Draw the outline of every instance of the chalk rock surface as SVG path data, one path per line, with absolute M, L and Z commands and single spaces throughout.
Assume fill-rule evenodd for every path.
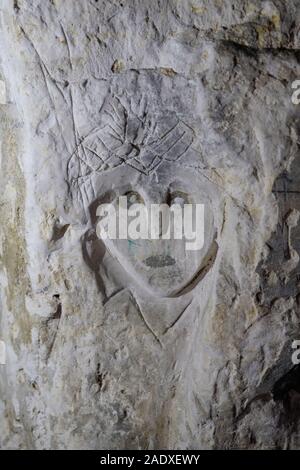
M 298 221 L 300 206 L 299 106 L 292 103 L 292 83 L 300 77 L 300 10 L 298 1 L 218 0 L 1 0 L 0 86 L 1 191 L 0 200 L 0 332 L 2 357 L 0 364 L 0 446 L 4 449 L 269 449 L 300 448 L 300 366 L 292 364 L 293 341 L 300 339 L 299 317 L 300 313 L 300 229 Z M 205 205 L 204 244 L 200 250 L 188 251 L 183 240 L 101 240 L 97 235 L 97 207 L 126 195 L 130 201 L 145 204 L 200 203 Z

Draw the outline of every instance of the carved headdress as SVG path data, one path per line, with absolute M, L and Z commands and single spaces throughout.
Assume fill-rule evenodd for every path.
M 174 162 L 182 158 L 193 142 L 194 133 L 192 129 L 173 113 L 165 112 L 155 116 L 148 114 L 145 103 L 143 108 L 138 115 L 133 109 L 126 108 L 118 96 L 110 94 L 106 100 L 101 110 L 99 126 L 92 130 L 82 141 L 74 153 L 74 157 L 70 162 L 70 170 L 73 164 L 78 166 L 76 173 L 86 175 L 96 172 L 104 172 L 126 165 L 146 175 L 150 175 L 155 170 L 165 161 Z

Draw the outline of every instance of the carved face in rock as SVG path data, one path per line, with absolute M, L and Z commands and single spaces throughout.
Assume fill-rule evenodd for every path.
M 166 204 L 170 207 L 174 204 L 204 204 L 204 243 L 201 249 L 192 250 L 187 248 L 187 239 L 142 239 L 104 239 L 107 255 L 103 260 L 105 264 L 108 255 L 114 257 L 122 267 L 125 273 L 129 274 L 136 284 L 156 296 L 163 297 L 179 296 L 188 291 L 203 277 L 213 262 L 217 251 L 215 211 L 216 189 L 196 168 L 199 163 L 199 155 L 193 147 L 195 135 L 194 124 L 199 125 L 196 107 L 197 93 L 195 86 L 182 77 L 163 77 L 155 72 L 136 75 L 132 72 L 122 75 L 122 88 L 116 82 L 110 89 L 101 109 L 99 122 L 82 141 L 69 165 L 69 175 L 76 174 L 81 176 L 76 181 L 83 204 L 85 198 L 94 195 L 93 207 L 103 201 L 117 204 L 119 196 L 126 196 L 130 204 L 139 203 L 149 210 L 151 204 Z
M 117 209 L 120 196 L 126 196 L 128 208 L 133 204 L 141 204 L 149 211 L 151 204 L 165 204 L 171 208 L 175 204 L 182 206 L 186 204 L 204 204 L 204 245 L 199 249 L 189 249 L 187 243 L 189 242 L 184 235 L 182 239 L 174 239 L 171 232 L 171 239 L 131 239 L 113 239 L 108 238 L 103 241 L 110 255 L 114 257 L 120 264 L 125 272 L 133 278 L 137 285 L 154 295 L 161 297 L 170 297 L 182 295 L 194 287 L 203 277 L 214 261 L 217 249 L 216 239 L 216 229 L 214 219 L 214 199 L 213 190 L 204 179 L 194 175 L 190 170 L 177 170 L 174 175 L 172 169 L 165 167 L 154 177 L 127 175 L 128 181 L 123 178 L 110 190 L 104 195 L 103 201 L 110 201 Z M 194 216 L 193 225 L 195 230 L 196 226 Z M 110 217 L 106 217 L 107 222 Z

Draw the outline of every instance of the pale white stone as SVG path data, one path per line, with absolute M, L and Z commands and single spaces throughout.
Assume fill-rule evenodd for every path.
M 0 89 L 0 108 L 1 168 L 0 180 L 1 262 L 0 332 L 7 349 L 7 361 L 0 371 L 0 448 L 123 449 L 285 448 L 299 448 L 299 420 L 295 421 L 298 397 L 287 378 L 292 368 L 292 342 L 299 337 L 299 137 L 298 108 L 292 101 L 292 82 L 300 78 L 298 25 L 300 12 L 296 0 L 285 2 L 252 0 L 159 2 L 155 0 L 101 1 L 75 1 L 1 0 Z M 205 244 L 201 251 L 186 253 L 182 241 L 100 241 L 96 235 L 96 208 L 101 201 L 110 201 L 128 193 L 147 204 L 187 199 L 206 204 Z M 9 99 L 5 98 L 5 83 L 9 90 Z
M 5 365 L 6 363 L 6 349 L 4 341 L 0 340 L 0 365 Z
M 0 80 L 0 105 L 2 105 L 6 104 L 6 85 L 4 81 L 2 80 Z

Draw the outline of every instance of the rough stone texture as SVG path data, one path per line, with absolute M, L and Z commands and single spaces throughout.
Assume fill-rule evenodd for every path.
M 299 108 L 291 102 L 293 80 L 299 79 L 300 1 L 141 0 L 1 0 L 0 82 L 1 182 L 0 216 L 1 254 L 0 339 L 6 343 L 6 365 L 0 365 L 0 448 L 107 449 L 299 448 L 300 393 L 298 368 L 291 361 L 293 339 L 299 339 L 300 250 L 299 213 Z M 130 248 L 121 244 L 109 250 L 95 235 L 95 209 L 99 202 L 135 190 L 147 203 L 165 201 L 170 189 L 187 193 L 192 199 L 210 206 L 206 244 L 199 254 L 183 259 L 180 245 L 168 247 L 173 261 L 156 264 L 167 252 L 167 246 L 157 243 Z M 190 282 L 197 271 L 202 273 L 196 282 Z M 144 253 L 149 265 L 138 262 Z

